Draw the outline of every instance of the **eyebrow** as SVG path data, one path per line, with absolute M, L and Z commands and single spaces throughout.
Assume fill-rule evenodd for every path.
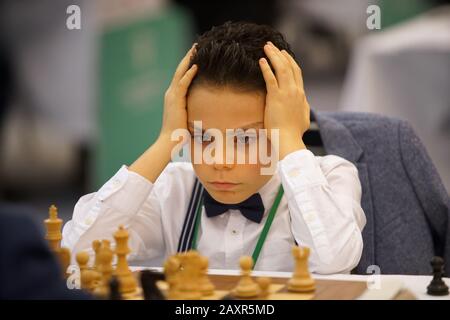
M 261 121 L 256 122 L 252 123 L 246 125 L 239 128 L 235 128 L 234 130 L 239 129 L 243 129 L 243 130 L 256 127 L 265 124 Z M 198 128 L 193 126 L 195 125 L 191 122 L 188 123 L 189 128 L 196 130 L 197 129 L 198 131 Z M 205 129 L 203 129 L 202 132 L 205 132 Z

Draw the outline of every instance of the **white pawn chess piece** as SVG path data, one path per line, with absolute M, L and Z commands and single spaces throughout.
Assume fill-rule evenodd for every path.
M 89 256 L 87 252 L 82 251 L 82 252 L 77 253 L 76 258 L 77 263 L 80 269 L 80 282 L 81 288 L 89 292 L 93 293 L 98 284 L 100 280 L 100 274 L 96 271 L 88 268 Z
M 246 256 L 240 257 L 241 278 L 238 283 L 236 287 L 233 291 L 233 295 L 238 298 L 244 298 L 242 299 L 257 297 L 260 292 L 260 288 L 258 284 L 251 278 L 251 269 L 253 265 L 253 261 L 252 257 Z
M 262 299 L 266 299 L 269 295 L 270 293 L 269 289 L 271 284 L 271 279 L 267 277 L 259 277 L 261 278 L 257 278 L 257 282 L 260 288 L 260 293 L 259 297 Z
M 203 296 L 209 296 L 213 294 L 214 292 L 215 287 L 214 286 L 210 280 L 207 273 L 208 271 L 208 260 L 205 256 L 200 256 L 199 259 L 200 269 L 201 273 L 200 284 L 200 292 L 201 290 Z

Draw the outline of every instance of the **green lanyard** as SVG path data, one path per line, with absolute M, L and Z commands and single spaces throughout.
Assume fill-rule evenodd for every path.
M 268 233 L 274 218 L 280 202 L 284 192 L 282 185 L 280 185 L 279 189 L 273 204 L 270 210 L 264 226 L 256 245 L 252 255 L 253 261 L 253 267 L 255 266 Z M 201 219 L 201 211 L 203 200 L 198 202 L 196 210 L 196 214 L 193 238 L 192 245 L 192 249 L 197 250 L 198 234 L 199 227 Z

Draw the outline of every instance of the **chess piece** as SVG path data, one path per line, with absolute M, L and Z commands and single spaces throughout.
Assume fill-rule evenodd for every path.
M 112 263 L 113 259 L 113 254 L 114 254 L 111 248 L 110 241 L 108 240 L 102 240 L 98 258 L 99 262 L 99 271 L 106 277 L 108 281 L 109 283 L 109 279 L 112 275 L 113 271 Z
M 200 259 L 200 255 L 195 251 L 189 251 L 178 255 L 181 263 L 181 267 L 178 273 L 179 275 L 176 279 L 178 282 L 176 286 L 178 295 L 180 299 L 187 300 L 196 300 L 201 299 L 202 293 L 200 290 L 200 274 L 201 270 Z
M 88 269 L 89 255 L 88 253 L 84 251 L 81 251 L 76 254 L 76 261 L 79 267 L 80 271 L 80 272 L 84 271 Z
M 70 275 L 67 273 L 70 265 L 71 259 L 71 254 L 70 249 L 69 249 L 65 247 L 61 247 L 57 252 L 57 255 L 65 277 L 67 277 Z
M 82 289 L 87 289 L 87 281 L 85 276 L 88 269 L 89 255 L 88 253 L 83 251 L 84 252 L 78 252 L 76 255 L 76 261 L 79 267 L 80 271 L 80 284 Z
M 315 290 L 315 281 L 311 276 L 309 272 L 308 265 L 308 260 L 310 252 L 309 247 L 304 247 L 294 246 L 292 250 L 292 254 L 294 258 L 295 262 L 295 269 L 292 278 L 288 282 L 288 291 L 295 292 L 311 292 Z
M 93 293 L 98 284 L 100 280 L 100 274 L 96 271 L 88 268 L 89 258 L 89 253 L 82 251 L 84 252 L 78 252 L 76 256 L 76 261 L 79 267 L 80 271 L 80 282 L 81 288 L 92 293 Z
M 119 287 L 120 285 L 118 280 L 116 276 L 113 275 L 110 280 L 109 283 L 109 300 L 121 300 L 120 288 Z
M 63 272 L 63 277 L 68 277 L 69 275 L 67 272 L 68 266 L 69 268 L 71 257 L 69 248 L 62 248 L 61 245 L 62 235 L 61 230 L 63 221 L 58 217 L 58 213 L 56 205 L 51 205 L 49 209 L 49 218 L 44 221 L 47 231 L 45 238 L 48 242 L 51 249 L 57 257 Z
M 171 256 L 165 261 L 164 266 L 164 270 L 165 280 L 168 285 L 168 291 L 166 295 L 168 299 L 174 300 L 179 298 L 178 287 L 177 288 L 179 281 L 178 281 L 181 264 L 179 260 L 176 256 Z
M 113 257 L 113 252 L 110 247 L 110 242 L 107 240 L 102 240 L 101 244 L 98 250 L 96 257 L 98 261 L 97 262 L 98 266 L 96 271 L 100 272 L 101 279 L 98 287 L 95 289 L 94 294 L 100 297 L 105 298 L 109 296 L 109 285 L 110 281 L 113 271 L 112 263 Z
M 269 295 L 269 288 L 271 284 L 271 279 L 267 277 L 259 277 L 261 278 L 257 278 L 257 282 L 260 288 L 260 293 L 259 297 L 262 299 L 266 299 Z
M 62 237 L 61 229 L 63 221 L 58 216 L 57 208 L 55 205 L 51 205 L 49 209 L 49 218 L 44 221 L 47 231 L 45 238 L 48 242 L 51 249 L 55 252 L 59 250 Z
M 160 290 L 156 285 L 157 281 L 161 279 L 161 277 L 159 273 L 154 272 L 150 270 L 142 270 L 140 273 L 141 286 L 143 291 L 144 300 L 165 300 L 164 296 Z
M 437 296 L 441 296 L 448 295 L 449 293 L 449 289 L 447 285 L 445 283 L 442 278 L 443 276 L 444 260 L 440 257 L 434 256 L 431 261 L 431 265 L 433 269 L 433 278 L 428 287 L 427 288 L 427 293 L 430 295 Z
M 120 291 L 123 297 L 127 299 L 127 295 L 132 295 L 138 291 L 137 281 L 129 268 L 127 260 L 127 255 L 129 254 L 130 250 L 128 246 L 128 241 L 129 235 L 127 230 L 121 225 L 118 230 L 114 233 L 114 237 L 116 244 L 115 252 L 117 257 L 117 264 L 115 274 L 118 278 L 120 285 Z
M 84 279 L 85 287 L 84 289 L 93 294 L 100 281 L 101 277 L 99 273 L 97 271 L 88 269 L 89 270 L 85 270 L 84 275 Z
M 199 257 L 200 261 L 200 292 L 201 290 L 203 296 L 209 296 L 213 295 L 214 291 L 214 286 L 210 280 L 207 273 L 208 271 L 208 259 L 205 257 L 201 256 Z
M 92 243 L 92 248 L 95 254 L 94 257 L 95 257 L 94 260 L 93 269 L 96 270 L 97 270 L 99 265 L 98 256 L 101 245 L 101 241 L 99 240 L 94 240 Z
M 253 261 L 252 257 L 246 256 L 240 257 L 241 278 L 238 283 L 236 287 L 233 291 L 233 295 L 238 298 L 244 298 L 242 299 L 251 298 L 258 296 L 260 292 L 260 288 L 256 282 L 251 278 L 251 269 L 253 265 Z

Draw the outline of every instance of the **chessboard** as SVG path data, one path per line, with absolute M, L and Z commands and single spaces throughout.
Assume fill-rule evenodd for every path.
M 259 277 L 253 275 L 253 259 L 249 256 L 242 256 L 239 261 L 240 275 L 213 275 L 208 273 L 208 259 L 195 250 L 177 253 L 171 256 L 165 261 L 162 272 L 148 270 L 132 271 L 128 264 L 127 257 L 130 252 L 128 245 L 129 235 L 127 229 L 120 225 L 117 230 L 112 236 L 114 240 L 114 245 L 110 240 L 104 239 L 95 240 L 92 244 L 93 260 L 87 251 L 77 252 L 75 256 L 79 271 L 81 288 L 100 299 L 149 300 L 300 300 L 352 300 L 367 296 L 367 282 L 316 279 L 311 275 L 308 269 L 309 248 L 297 246 L 292 247 L 292 255 L 295 265 L 290 278 L 272 277 Z M 56 206 L 51 206 L 49 212 L 49 218 L 45 220 L 47 231 L 46 237 L 51 248 L 59 259 L 64 271 L 68 270 L 72 255 L 68 249 L 61 247 L 60 243 L 62 238 L 61 232 L 62 220 L 58 218 Z M 391 298 L 396 299 L 414 299 L 413 295 L 406 291 L 399 288 Z M 71 275 L 64 272 L 63 276 L 67 277 Z
M 288 279 L 284 277 L 271 277 L 268 292 L 265 296 L 259 296 L 251 298 L 247 298 L 244 300 L 356 300 L 362 298 L 364 293 L 368 290 L 366 282 L 360 281 L 334 280 L 315 279 L 316 288 L 314 292 L 306 293 L 298 293 L 289 291 L 286 284 Z M 201 300 L 241 300 L 231 294 L 241 277 L 237 275 L 223 275 L 216 274 L 208 276 L 215 288 L 214 293 L 210 295 L 201 297 Z M 393 295 L 393 300 L 412 300 L 416 299 L 412 293 L 405 289 L 402 289 Z M 157 284 L 159 289 L 166 294 L 169 286 L 165 283 L 163 274 L 159 274 L 160 279 Z M 138 279 L 141 272 L 136 270 L 135 275 Z M 256 282 L 262 277 L 254 276 Z
M 284 278 L 277 278 L 271 277 L 271 283 L 268 289 L 268 294 L 264 298 L 264 300 L 344 300 L 351 300 L 356 299 L 364 293 L 367 288 L 366 282 L 360 282 L 329 280 L 315 280 L 315 288 L 314 292 L 305 293 L 291 292 L 288 289 L 286 283 L 288 279 Z M 217 289 L 216 292 L 216 296 L 223 292 L 228 293 L 236 286 L 240 276 L 221 275 L 209 275 L 210 279 Z M 258 277 L 254 277 L 257 282 Z
M 303 293 L 290 292 L 287 287 L 286 283 L 288 279 L 284 278 L 272 278 L 266 296 L 258 296 L 245 299 L 252 300 L 254 299 L 259 300 L 351 300 L 356 299 L 364 293 L 367 288 L 365 282 L 360 282 L 329 280 L 316 280 L 316 288 L 315 292 Z M 236 287 L 240 277 L 233 275 L 208 275 L 215 288 L 214 292 L 210 295 L 204 296 L 200 299 L 207 300 L 236 300 L 240 299 L 231 294 L 232 290 Z M 162 292 L 166 292 L 168 288 L 166 282 L 162 281 L 157 284 Z M 258 281 L 258 277 L 254 277 L 255 281 Z

